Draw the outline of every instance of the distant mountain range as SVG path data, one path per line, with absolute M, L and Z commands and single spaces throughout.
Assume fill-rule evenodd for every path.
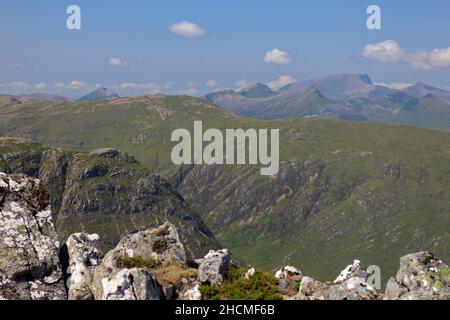
M 74 102 L 74 99 L 69 98 L 59 95 L 47 93 L 32 93 L 34 94 L 20 95 L 0 95 L 0 105 L 14 104 L 19 103 L 42 102 Z M 84 96 L 76 101 L 82 102 L 95 101 L 105 101 L 120 98 L 120 96 L 108 89 L 104 88 L 100 88 Z
M 339 74 L 307 81 L 298 81 L 288 85 L 276 91 L 272 91 L 268 86 L 261 84 L 253 85 L 240 91 L 228 90 L 212 93 L 205 96 L 207 100 L 217 105 L 244 115 L 268 120 L 298 117 L 307 118 L 330 118 L 348 120 L 372 121 L 403 124 L 431 128 L 450 130 L 450 92 L 427 85 L 423 83 L 418 83 L 402 90 L 397 90 L 373 83 L 368 75 L 358 74 Z
M 35 94 L 21 95 L 13 96 L 15 95 L 0 95 L 0 105 L 10 104 L 14 103 L 18 103 L 41 102 L 70 102 L 74 100 L 62 96 L 54 94 L 42 93 L 33 93 Z

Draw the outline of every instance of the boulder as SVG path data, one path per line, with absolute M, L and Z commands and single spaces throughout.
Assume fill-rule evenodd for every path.
M 292 300 L 324 300 L 328 299 L 329 293 L 329 288 L 330 286 L 321 282 L 317 281 L 310 277 L 304 276 L 301 281 L 299 290 L 298 294 L 289 299 Z
M 212 285 L 218 285 L 222 283 L 227 278 L 231 261 L 231 257 L 227 249 L 215 251 L 210 251 L 205 257 L 203 261 L 200 265 L 198 271 L 198 278 L 201 283 L 208 283 Z
M 59 245 L 56 232 L 52 220 L 52 214 L 50 208 L 48 194 L 39 180 L 23 175 L 7 175 L 0 172 L 0 299 L 21 300 L 63 300 L 67 298 L 61 265 L 59 259 Z
M 176 227 L 170 223 L 166 223 L 158 228 L 145 230 L 124 237 L 115 248 L 109 252 L 103 259 L 102 266 L 114 268 L 120 267 L 121 263 L 124 258 L 140 258 L 154 261 L 160 264 L 169 263 L 184 265 L 187 264 L 186 254 L 183 245 L 180 241 Z
M 365 269 L 361 266 L 361 261 L 357 260 L 353 260 L 355 261 L 350 265 L 348 265 L 345 269 L 341 271 L 340 275 L 335 279 L 333 283 L 336 284 L 340 284 L 351 278 L 356 277 L 364 279 L 368 278 L 367 277 L 367 273 Z
M 284 280 L 288 282 L 294 282 L 299 281 L 302 279 L 302 275 L 301 271 L 294 267 L 290 266 L 285 266 L 276 272 L 275 277 L 279 280 Z
M 77 233 L 70 236 L 66 243 L 69 259 L 69 267 L 67 272 L 70 276 L 67 282 L 69 300 L 89 300 L 94 298 L 90 287 L 92 283 L 94 268 L 100 265 L 102 256 L 102 254 L 99 248 L 99 236 L 96 234 Z
M 380 296 L 375 288 L 371 287 L 366 281 L 365 279 L 358 277 L 352 277 L 337 285 L 332 285 L 329 290 L 328 300 L 379 300 Z
M 395 278 L 391 278 L 386 288 L 385 295 L 386 299 L 397 300 L 450 300 L 450 267 L 437 258 L 435 255 L 429 252 L 419 252 L 405 256 L 400 259 L 400 267 Z
M 123 269 L 116 272 L 113 271 L 109 276 L 102 278 L 101 283 L 101 300 L 159 300 L 163 299 L 161 288 L 155 278 L 154 278 L 145 271 L 141 269 L 133 268 L 135 269 Z
M 256 269 L 255 268 L 251 268 L 245 273 L 244 278 L 248 280 L 252 278 L 255 274 L 256 273 Z
M 365 268 L 361 266 L 361 261 L 355 259 L 354 262 L 346 267 L 335 280 L 329 290 L 328 300 L 376 300 L 380 299 L 380 295 L 375 288 L 374 288 L 367 282 L 368 274 Z
M 194 287 L 188 290 L 181 295 L 181 300 L 186 300 L 197 301 L 202 300 L 202 293 L 200 292 L 199 285 L 195 285 Z

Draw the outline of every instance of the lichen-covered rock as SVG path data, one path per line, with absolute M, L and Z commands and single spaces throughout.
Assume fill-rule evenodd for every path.
M 400 267 L 396 277 L 390 280 L 386 289 L 385 295 L 386 299 L 399 300 L 397 299 L 406 300 L 443 299 L 450 300 L 450 267 L 437 258 L 436 256 L 429 252 L 420 252 L 405 256 L 400 259 Z
M 7 175 L 0 172 L 0 298 L 16 300 L 59 300 L 67 298 L 58 252 L 59 244 L 57 240 L 57 235 L 52 220 L 48 194 L 39 180 L 23 175 Z
M 77 233 L 70 236 L 66 243 L 69 259 L 69 266 L 68 273 L 70 276 L 67 282 L 69 300 L 89 300 L 94 298 L 90 287 L 93 280 L 93 272 L 95 267 L 99 266 L 101 262 L 102 254 L 99 248 L 99 236 L 96 234 Z
M 109 276 L 102 278 L 101 283 L 101 300 L 162 300 L 162 295 L 161 288 L 155 278 L 154 278 L 145 271 L 141 269 L 134 268 L 129 270 L 125 269 L 116 272 L 112 272 Z
M 124 237 L 114 249 L 107 253 L 102 262 L 102 266 L 114 268 L 120 267 L 121 261 L 125 258 L 133 258 L 137 257 L 146 260 L 152 260 L 160 264 L 167 263 L 186 265 L 187 261 L 183 244 L 180 241 L 176 227 L 170 223 L 166 223 L 158 228 L 150 229 L 138 232 Z
M 198 271 L 198 278 L 201 283 L 208 283 L 212 285 L 216 285 L 220 284 L 227 278 L 230 266 L 231 257 L 227 249 L 215 251 L 210 251 L 205 257 L 203 261 L 200 265 Z
M 290 266 L 285 266 L 276 272 L 275 277 L 280 280 L 291 281 L 300 281 L 302 277 L 302 274 L 300 270 L 294 267 Z
M 180 242 L 177 230 L 174 225 L 167 223 L 160 227 L 139 232 L 126 236 L 120 241 L 116 248 L 107 253 L 99 266 L 94 269 L 93 275 L 92 292 L 96 300 L 108 298 L 125 300 L 129 299 L 134 300 L 138 300 L 143 297 L 151 297 L 152 300 L 164 298 L 162 288 L 156 279 L 138 266 L 128 270 L 124 264 L 125 259 L 135 258 L 142 262 L 151 262 L 155 264 L 170 264 L 186 266 L 187 262 L 183 244 Z M 127 287 L 133 289 L 135 296 L 129 294 Z M 140 288 L 141 294 L 136 293 L 136 288 Z
M 340 284 L 334 285 L 330 287 L 328 299 L 331 300 L 376 300 L 380 298 L 380 296 L 376 289 L 371 286 L 367 283 L 365 279 L 358 277 L 353 277 L 346 280 Z

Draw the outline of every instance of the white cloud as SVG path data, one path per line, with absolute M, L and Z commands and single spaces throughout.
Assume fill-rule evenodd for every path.
M 423 52 L 413 55 L 411 59 L 413 67 L 417 69 L 429 70 L 435 68 L 445 68 L 450 67 L 450 47 L 446 49 L 435 49 L 431 51 L 427 52 Z
M 33 86 L 25 82 L 19 81 L 16 82 L 13 82 L 9 84 L 9 87 L 15 89 L 20 90 L 24 90 L 28 89 L 32 87 Z
M 251 84 L 246 80 L 240 80 L 235 83 L 235 85 L 237 90 L 239 91 L 244 89 L 250 86 Z
M 276 48 L 275 48 L 270 51 L 268 51 L 265 55 L 264 61 L 267 63 L 274 64 L 287 64 L 291 63 L 291 60 L 288 54 L 288 53 Z
M 15 82 L 4 84 L 0 84 L 0 87 L 2 87 L 16 90 L 20 90 L 39 89 L 37 90 L 47 89 L 49 86 L 45 83 L 43 82 L 35 84 L 31 84 L 26 82 L 21 81 L 17 81 Z
M 276 80 L 274 80 L 268 83 L 267 85 L 273 90 L 277 90 L 285 86 L 295 82 L 297 81 L 296 79 L 288 75 L 282 75 Z
M 400 47 L 396 41 L 390 40 L 389 40 L 375 44 L 370 44 L 365 48 L 363 53 L 364 57 L 382 62 L 400 61 L 400 60 L 404 59 L 405 53 Z
M 78 80 L 74 80 L 69 83 L 56 83 L 54 86 L 59 89 L 72 90 L 79 90 L 86 89 L 90 87 L 86 82 Z
M 218 86 L 218 82 L 215 80 L 208 80 L 205 84 L 206 86 L 210 88 L 214 88 Z
M 383 86 L 388 88 L 398 90 L 402 90 L 413 85 L 412 83 L 398 82 L 385 83 L 381 82 L 382 83 L 374 83 L 377 85 Z
M 186 88 L 178 91 L 178 94 L 194 96 L 199 95 L 200 91 L 199 87 L 202 84 L 196 81 L 193 81 L 186 84 Z
M 31 85 L 25 82 L 19 81 L 15 81 L 17 82 L 13 82 L 8 85 L 10 88 L 22 90 L 25 89 L 27 89 L 32 86 Z
M 33 88 L 41 90 L 49 88 L 48 87 L 48 85 L 46 83 L 42 82 L 41 83 L 35 84 L 33 87 Z
M 22 68 L 23 66 L 23 64 L 19 62 L 15 62 L 11 64 L 12 67 L 17 68 Z
M 197 24 L 192 22 L 186 21 L 181 21 L 183 22 L 179 22 L 172 25 L 169 30 L 173 33 L 180 36 L 193 39 L 196 38 L 203 36 L 207 32 Z
M 128 63 L 120 58 L 114 57 L 113 57 L 109 59 L 109 64 L 110 66 L 123 67 L 127 67 L 128 65 Z
M 428 70 L 436 68 L 445 68 L 450 67 L 450 47 L 445 49 L 435 49 L 431 51 L 424 51 L 416 53 L 409 53 L 400 47 L 399 43 L 393 40 L 389 40 L 375 44 L 370 44 L 363 50 L 363 56 L 367 58 L 376 60 L 384 63 L 389 62 L 409 62 L 413 68 L 423 70 Z

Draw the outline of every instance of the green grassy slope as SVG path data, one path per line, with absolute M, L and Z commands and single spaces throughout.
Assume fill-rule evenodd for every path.
M 380 264 L 385 277 L 392 276 L 398 267 L 398 257 L 414 251 L 432 250 L 445 260 L 450 259 L 450 133 L 399 126 L 326 120 L 301 120 L 265 121 L 239 117 L 195 98 L 158 96 L 122 99 L 110 102 L 74 104 L 34 104 L 10 106 L 0 109 L 0 136 L 15 136 L 31 138 L 47 144 L 86 150 L 102 147 L 114 147 L 132 154 L 155 172 L 170 176 L 179 170 L 170 163 L 171 142 L 170 137 L 172 130 L 179 128 L 192 129 L 194 120 L 203 120 L 205 128 L 280 128 L 282 170 L 276 177 L 263 177 L 259 175 L 259 167 L 245 166 L 198 166 L 187 172 L 179 187 L 196 211 L 200 213 L 221 242 L 246 262 L 269 269 L 288 263 L 299 266 L 306 274 L 325 279 L 335 276 L 337 271 L 356 258 L 368 264 Z

